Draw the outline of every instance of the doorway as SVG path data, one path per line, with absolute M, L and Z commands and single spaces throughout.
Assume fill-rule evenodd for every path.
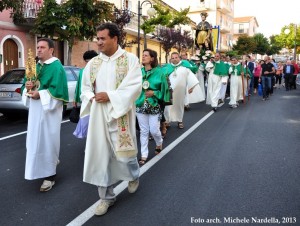
M 18 60 L 18 47 L 14 40 L 10 39 L 8 39 L 4 42 L 3 47 L 3 57 L 4 73 L 9 70 L 19 67 Z

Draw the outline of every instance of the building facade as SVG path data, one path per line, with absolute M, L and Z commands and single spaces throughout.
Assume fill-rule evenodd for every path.
M 236 42 L 241 35 L 246 35 L 251 37 L 255 35 L 257 33 L 257 29 L 259 26 L 255 16 L 248 16 L 246 17 L 238 17 L 234 18 L 234 30 L 233 43 L 237 43 Z
M 184 2 L 180 2 L 172 0 L 164 0 L 169 4 L 173 5 L 177 7 L 177 9 L 185 5 L 190 7 L 189 17 L 198 24 L 201 20 L 200 13 L 204 12 L 208 13 L 207 21 L 214 27 L 219 27 L 219 35 L 218 46 L 217 51 L 224 52 L 228 51 L 232 49 L 233 39 L 233 32 L 234 10 L 234 0 L 189 0 L 189 3 L 187 4 Z
M 33 24 L 39 10 L 43 4 L 43 0 L 24 0 L 23 9 L 26 22 L 25 24 L 15 24 L 10 16 L 10 10 L 5 10 L 0 13 L 0 76 L 8 70 L 19 67 L 24 67 L 29 49 L 36 53 L 36 43 L 39 36 L 31 34 L 30 31 L 33 27 Z M 133 40 L 137 40 L 138 32 L 138 18 L 139 6 L 141 9 L 140 24 L 148 18 L 147 12 L 151 5 L 150 3 L 155 4 L 159 3 L 172 10 L 176 10 L 165 1 L 159 0 L 141 1 L 135 0 L 105 0 L 112 3 L 119 9 L 127 10 L 132 16 L 130 22 L 126 25 L 125 30 L 127 34 L 126 38 L 129 42 Z M 156 37 L 151 34 L 144 35 L 142 30 L 140 28 L 140 36 L 141 38 L 139 42 L 140 48 L 140 57 L 145 47 L 151 48 L 157 52 L 160 64 L 166 63 L 166 54 Z M 91 50 L 99 51 L 95 41 L 78 41 L 73 45 L 71 60 L 71 65 L 82 67 L 85 64 L 82 58 L 84 51 Z M 59 41 L 54 37 L 55 46 L 54 55 L 61 60 L 62 64 L 66 65 L 68 57 L 68 43 Z M 126 50 L 135 54 L 138 55 L 138 43 L 126 47 Z M 191 29 L 191 26 L 185 26 L 185 30 L 187 28 Z

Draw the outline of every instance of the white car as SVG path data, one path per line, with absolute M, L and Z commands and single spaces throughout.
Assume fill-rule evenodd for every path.
M 12 116 L 16 113 L 23 111 L 28 111 L 28 108 L 23 105 L 21 95 L 21 89 L 23 82 L 25 74 L 25 68 L 16 68 L 8 71 L 0 77 L 0 113 L 8 116 Z M 72 102 L 73 102 L 75 90 L 79 74 L 80 68 L 72 66 L 64 66 L 66 73 L 67 78 L 68 86 L 69 101 L 65 109 L 71 109 L 73 106 Z

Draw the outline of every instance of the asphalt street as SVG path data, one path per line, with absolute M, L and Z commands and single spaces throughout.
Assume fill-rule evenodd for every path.
M 276 220 L 283 225 L 300 225 L 300 184 L 299 180 L 300 170 L 300 89 L 287 92 L 283 89 L 276 90 L 270 100 L 264 101 L 257 95 L 251 97 L 250 102 L 241 105 L 236 109 L 228 108 L 228 100 L 217 112 L 212 115 L 141 176 L 139 190 L 134 194 L 129 194 L 126 189 L 118 195 L 117 201 L 105 216 L 88 218 L 84 225 L 134 226 L 199 225 L 276 225 Z M 26 131 L 27 118 L 16 121 L 9 121 L 0 116 L 0 198 L 1 204 L 0 225 L 61 225 L 77 225 L 73 220 L 91 206 L 99 199 L 96 187 L 82 182 L 85 139 L 76 139 L 72 134 L 76 125 L 69 122 L 62 123 L 60 164 L 57 170 L 57 182 L 53 189 L 45 194 L 38 191 L 42 180 L 26 181 L 24 178 L 26 133 L 10 138 L 4 138 L 10 135 Z M 192 104 L 192 111 L 185 112 L 184 123 L 186 127 L 182 130 L 178 129 L 176 123 L 172 124 L 164 141 L 165 149 L 202 118 L 211 112 L 211 108 L 204 103 Z M 150 141 L 151 157 L 154 157 L 154 142 Z M 270 221 L 264 224 L 263 220 Z

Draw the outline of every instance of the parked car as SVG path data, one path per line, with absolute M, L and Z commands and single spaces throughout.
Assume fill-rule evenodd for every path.
M 0 112 L 7 116 L 23 111 L 28 111 L 27 107 L 23 105 L 21 95 L 21 88 L 24 80 L 25 72 L 25 68 L 17 68 L 8 71 L 0 77 Z M 69 101 L 65 109 L 71 109 L 75 91 L 76 85 L 78 79 L 80 68 L 72 66 L 64 66 L 66 73 L 67 78 L 68 86 Z

